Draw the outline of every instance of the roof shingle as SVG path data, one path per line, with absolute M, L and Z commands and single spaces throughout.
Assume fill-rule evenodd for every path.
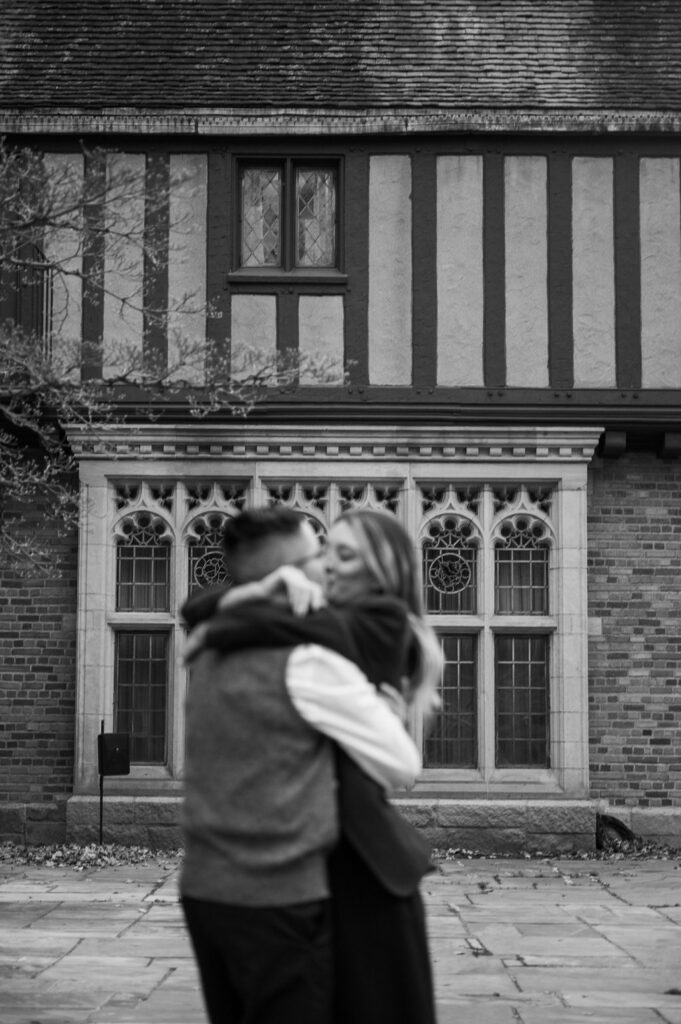
M 643 3 L 638 0 L 15 0 L 0 7 L 0 107 L 18 109 L 213 109 L 228 108 L 271 109 L 448 109 L 681 110 L 681 4 L 676 0 Z

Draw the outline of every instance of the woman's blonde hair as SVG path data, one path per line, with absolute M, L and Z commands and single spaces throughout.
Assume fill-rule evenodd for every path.
M 378 591 L 401 599 L 408 607 L 410 624 L 416 643 L 416 663 L 409 676 L 408 692 L 404 694 L 409 704 L 427 712 L 439 706 L 437 687 L 440 680 L 443 658 L 439 640 L 424 618 L 420 572 L 409 535 L 393 515 L 379 511 L 359 509 L 343 513 L 338 519 L 350 526 L 366 566 L 374 580 Z

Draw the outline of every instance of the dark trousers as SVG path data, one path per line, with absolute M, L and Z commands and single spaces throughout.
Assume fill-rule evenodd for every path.
M 381 885 L 346 840 L 342 839 L 329 860 L 333 915 L 336 978 L 334 1018 L 335 1024 L 436 1024 L 433 984 L 423 904 L 418 891 L 407 897 L 395 897 Z
M 331 1024 L 333 957 L 329 901 L 322 901 L 278 908 L 241 907 L 183 897 L 182 904 L 201 977 L 204 998 L 210 1024 Z

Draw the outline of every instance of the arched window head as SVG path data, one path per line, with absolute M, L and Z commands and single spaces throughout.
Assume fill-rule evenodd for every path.
M 220 586 L 229 587 L 232 581 L 224 561 L 222 549 L 222 533 L 229 515 L 219 512 L 214 512 L 197 517 L 190 524 L 187 531 L 188 577 L 190 594 L 200 590 Z
M 432 520 L 427 524 L 422 542 L 422 562 L 424 589 L 424 604 L 427 612 L 442 613 L 475 613 L 477 604 L 477 552 L 479 540 L 476 528 L 466 517 L 455 515 L 445 515 Z
M 172 535 L 168 524 L 160 517 L 146 511 L 139 511 L 120 520 L 115 528 L 116 550 L 116 611 L 149 612 L 168 611 L 170 607 L 170 588 L 169 584 Z
M 495 605 L 497 614 L 538 615 L 549 613 L 549 561 L 551 541 L 549 529 L 544 522 L 527 515 L 517 515 L 500 522 L 495 533 Z

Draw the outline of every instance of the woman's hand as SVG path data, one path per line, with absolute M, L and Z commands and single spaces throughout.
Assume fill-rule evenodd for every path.
M 218 603 L 218 610 L 224 610 L 249 601 L 266 599 L 283 592 L 290 607 L 295 615 L 302 616 L 321 607 L 325 604 L 322 587 L 310 580 L 298 567 L 284 564 L 260 580 L 232 587 L 222 595 Z
M 294 614 L 301 617 L 312 611 L 318 610 L 325 602 L 322 587 L 311 580 L 299 569 L 293 566 L 283 565 L 263 581 L 263 583 L 273 578 L 274 587 L 272 593 L 283 588 L 285 592 L 287 601 Z
M 223 611 L 238 605 L 251 601 L 265 598 L 270 595 L 264 585 L 264 581 L 254 581 L 244 584 L 233 586 L 222 595 L 219 600 L 217 606 L 217 610 Z

